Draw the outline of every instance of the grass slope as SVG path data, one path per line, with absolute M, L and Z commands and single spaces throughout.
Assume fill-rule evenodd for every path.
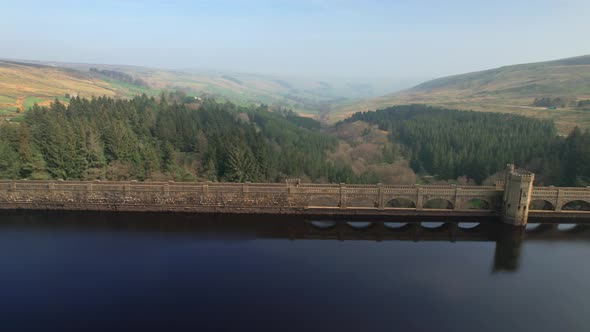
M 197 70 L 172 70 L 120 65 L 102 65 L 86 64 L 45 62 L 43 63 L 87 72 L 92 67 L 123 72 L 146 81 L 154 90 L 183 90 L 189 95 L 198 96 L 204 94 L 209 94 L 220 101 L 227 100 L 240 105 L 244 105 L 264 103 L 270 105 L 289 108 L 305 116 L 320 118 L 327 118 L 334 107 L 360 98 L 365 98 L 378 96 L 401 87 L 392 79 L 343 79 L 321 80 L 289 76 L 263 75 L 239 72 L 228 72 Z
M 117 87 L 88 73 L 70 69 L 34 64 L 0 60 L 0 116 L 14 116 L 18 108 L 25 110 L 37 103 L 42 105 L 49 104 L 51 100 L 56 98 L 67 102 L 65 94 L 85 96 L 116 96 L 131 95 L 126 89 Z
M 335 118 L 343 118 L 355 112 L 381 108 L 398 104 L 421 103 L 452 108 L 509 113 L 513 113 L 538 118 L 553 119 L 561 133 L 569 132 L 576 125 L 590 129 L 590 110 L 568 108 L 553 110 L 529 106 L 536 97 L 573 97 L 579 99 L 590 99 L 590 55 L 546 62 L 508 66 L 489 70 L 441 78 L 420 84 L 411 89 L 381 97 L 364 100 L 339 107 L 335 112 Z
M 221 101 L 227 100 L 240 105 L 265 103 L 269 105 L 289 108 L 305 116 L 327 119 L 331 110 L 336 106 L 355 99 L 381 95 L 396 88 L 395 84 L 390 81 L 381 79 L 367 80 L 341 80 L 323 81 L 311 79 L 230 72 L 184 70 L 169 70 L 132 66 L 67 63 L 36 61 L 16 61 L 0 60 L 0 113 L 14 114 L 17 108 L 28 108 L 35 103 L 48 104 L 50 100 L 67 94 L 85 96 L 102 96 L 129 97 L 139 94 L 156 95 L 163 90 L 181 90 L 192 96 L 207 94 Z M 109 78 L 99 74 L 90 72 L 90 68 L 119 71 L 141 79 L 149 84 L 149 88 L 137 86 Z

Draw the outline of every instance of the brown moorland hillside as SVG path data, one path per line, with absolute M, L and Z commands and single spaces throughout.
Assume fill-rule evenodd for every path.
M 189 96 L 199 96 L 206 95 L 220 101 L 227 100 L 239 105 L 263 104 L 291 109 L 304 116 L 327 119 L 330 111 L 337 105 L 356 99 L 380 95 L 395 88 L 394 80 L 371 79 L 367 81 L 351 79 L 323 80 L 298 77 L 287 77 L 234 72 L 224 72 L 209 70 L 174 70 L 122 65 L 89 64 L 26 60 L 0 60 L 0 115 L 14 117 L 17 108 L 27 109 L 35 103 L 48 104 L 50 100 L 57 98 L 67 102 L 66 94 L 86 97 L 103 95 L 126 98 L 145 93 L 154 96 L 165 90 L 172 91 L 182 91 Z M 135 85 L 132 81 L 140 81 L 145 84 Z
M 49 66 L 0 60 L 0 115 L 6 115 L 14 112 L 18 109 L 26 109 L 35 103 L 42 104 L 47 104 L 52 100 L 56 98 L 64 100 L 66 95 L 93 96 L 115 96 L 120 93 L 106 82 L 91 76 L 90 74 L 71 69 L 58 68 Z
M 332 115 L 332 119 L 342 119 L 356 112 L 378 109 L 394 105 L 418 103 L 457 109 L 509 113 L 513 113 L 536 118 L 553 119 L 561 133 L 567 133 L 576 126 L 590 129 L 590 109 L 573 105 L 555 109 L 533 105 L 535 98 L 565 98 L 575 101 L 590 100 L 590 55 L 578 57 L 545 62 L 508 66 L 500 68 L 441 78 L 426 82 L 404 91 L 380 97 L 362 100 L 337 108 Z

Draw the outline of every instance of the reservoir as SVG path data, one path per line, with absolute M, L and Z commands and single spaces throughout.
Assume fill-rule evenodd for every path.
M 206 330 L 305 331 L 590 331 L 590 225 L 530 224 L 522 231 L 501 224 L 469 222 L 442 223 L 435 220 L 407 223 L 400 220 L 381 222 L 306 220 L 296 217 L 193 216 L 169 214 L 136 214 L 41 212 L 1 212 L 0 220 L 0 331 L 64 331 L 169 330 L 202 331 Z

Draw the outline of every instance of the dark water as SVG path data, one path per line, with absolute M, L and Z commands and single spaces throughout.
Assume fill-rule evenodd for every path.
M 171 330 L 363 331 L 590 331 L 590 227 L 584 226 L 568 227 L 549 225 L 530 226 L 526 233 L 488 224 L 475 225 L 428 223 L 423 225 L 375 224 L 353 224 L 357 229 L 345 223 L 312 225 L 309 221 L 280 218 L 217 218 L 149 215 L 25 214 L 0 214 L 0 331 L 60 331 Z

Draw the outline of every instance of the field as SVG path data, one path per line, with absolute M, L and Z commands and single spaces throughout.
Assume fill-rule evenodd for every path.
M 48 100 L 47 98 L 31 97 L 26 97 L 23 102 L 19 105 L 16 105 L 24 109 L 28 109 L 36 104 L 43 104 L 47 102 Z
M 64 101 L 65 94 L 85 96 L 93 96 L 104 95 L 115 96 L 119 93 L 106 82 L 94 79 L 90 76 L 76 71 L 48 66 L 5 61 L 0 61 L 0 112 L 0 116 L 6 117 L 15 115 L 18 108 L 25 110 L 37 103 L 45 106 L 57 97 Z

